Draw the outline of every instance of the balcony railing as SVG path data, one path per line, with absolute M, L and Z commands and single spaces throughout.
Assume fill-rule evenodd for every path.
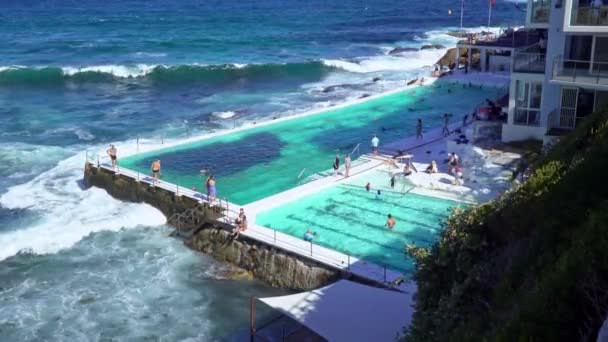
M 541 74 L 545 72 L 545 54 L 543 53 L 523 52 L 519 52 L 514 55 L 514 65 L 513 70 L 514 72 L 529 73 L 541 73 Z
M 541 24 L 548 23 L 549 21 L 550 8 L 551 8 L 550 4 L 550 0 L 533 0 L 531 4 L 531 16 L 530 21 L 534 24 Z
M 554 59 L 553 68 L 553 80 L 565 82 L 569 82 L 581 84 L 594 85 L 599 85 L 608 86 L 608 62 L 594 62 L 581 60 L 563 59 L 561 56 Z
M 570 21 L 570 24 L 574 26 L 608 26 L 608 6 L 604 5 L 594 5 L 595 1 L 591 0 L 572 0 L 572 9 Z
M 554 129 L 567 130 L 571 130 L 575 128 L 576 124 L 576 109 L 572 108 L 557 108 L 551 112 L 548 116 L 548 130 Z

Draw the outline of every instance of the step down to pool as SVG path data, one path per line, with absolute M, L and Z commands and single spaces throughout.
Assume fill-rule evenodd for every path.
M 166 221 L 178 228 L 170 235 L 172 236 L 187 239 L 191 237 L 199 230 L 204 223 L 200 221 L 200 218 L 195 209 L 191 208 L 181 213 L 175 213 Z

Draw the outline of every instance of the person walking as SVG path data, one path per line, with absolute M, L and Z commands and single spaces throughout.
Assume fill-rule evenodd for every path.
M 340 165 L 340 156 L 338 155 L 336 155 L 333 165 L 334 172 L 334 176 L 335 176 L 339 173 L 338 172 Z
M 421 119 L 420 118 L 417 120 L 416 131 L 416 138 L 419 139 L 423 139 L 423 123 Z
M 112 168 L 116 168 L 117 164 L 117 151 L 116 147 L 112 144 L 111 143 L 109 150 L 108 148 L 107 153 L 111 160 Z
M 344 161 L 345 171 L 345 178 L 348 178 L 349 176 L 351 165 L 351 159 L 350 154 L 347 154 L 345 157 Z
M 153 185 L 156 185 L 160 179 L 161 165 L 161 161 L 157 159 L 151 164 L 151 169 L 153 177 Z
M 374 155 L 378 155 L 378 149 L 380 140 L 379 139 L 376 134 L 374 134 L 372 139 L 371 142 L 372 151 Z
M 444 124 L 442 132 L 445 136 L 448 136 L 450 134 L 449 125 L 449 119 L 451 115 L 452 114 L 446 113 L 445 113 L 443 117 L 444 119 Z

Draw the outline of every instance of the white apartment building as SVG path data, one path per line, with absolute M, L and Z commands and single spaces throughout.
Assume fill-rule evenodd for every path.
M 513 68 L 511 76 L 508 119 L 502 128 L 502 140 L 506 142 L 530 139 L 537 139 L 549 143 L 571 130 L 589 114 L 608 105 L 608 0 L 528 0 L 526 28 L 540 29 L 542 38 L 536 47 L 516 52 L 513 57 Z

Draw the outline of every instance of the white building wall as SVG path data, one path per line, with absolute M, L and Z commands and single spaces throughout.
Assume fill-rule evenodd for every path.
M 512 73 L 510 82 L 509 95 L 508 118 L 507 123 L 503 124 L 501 141 L 506 142 L 533 139 L 542 140 L 547 130 L 545 122 L 547 121 L 543 119 L 542 109 L 541 112 L 541 122 L 540 126 L 533 126 L 514 124 L 516 95 L 516 84 L 518 80 L 529 82 L 544 82 L 545 76 L 546 75 L 533 73 Z M 543 108 L 544 98 L 544 83 L 543 86 L 543 97 L 541 100 L 541 109 Z
M 561 86 L 559 85 L 550 83 L 553 73 L 553 67 L 555 59 L 564 53 L 565 40 L 566 36 L 563 30 L 564 15 L 565 11 L 563 5 L 559 8 L 555 8 L 555 3 L 560 0 L 553 0 L 550 15 L 550 24 L 547 32 L 548 34 L 545 71 L 543 87 L 541 110 L 541 125 L 548 127 L 548 114 L 559 107 L 561 102 Z

